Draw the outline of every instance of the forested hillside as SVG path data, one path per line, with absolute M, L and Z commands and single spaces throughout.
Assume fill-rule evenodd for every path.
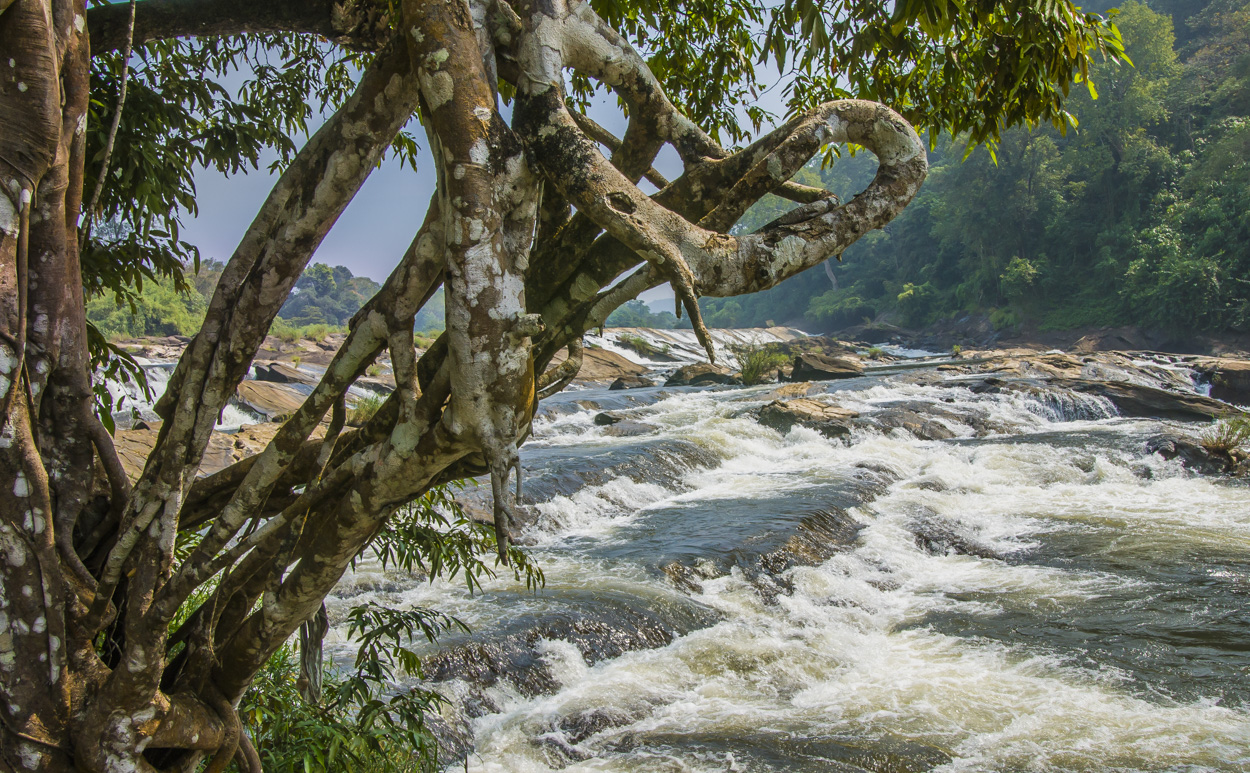
M 964 142 L 943 137 L 931 154 L 932 172 L 915 202 L 886 229 L 859 240 L 829 272 L 816 267 L 768 292 L 731 299 L 703 299 L 709 326 L 752 326 L 796 321 L 816 331 L 843 328 L 886 314 L 899 325 L 921 326 L 951 315 L 979 311 L 1004 328 L 1028 321 L 1044 329 L 1129 324 L 1160 328 L 1214 331 L 1250 325 L 1250 3 L 1245 0 L 1214 0 L 1210 2 L 1123 3 L 1116 19 L 1135 67 L 1100 64 L 1093 75 L 1098 94 L 1074 91 L 1067 106 L 1080 125 L 1063 135 L 1049 126 L 1006 132 L 994 156 L 980 148 L 963 160 Z M 821 183 L 842 196 L 862 189 L 876 166 L 871 155 L 844 156 L 825 170 L 817 160 L 800 174 L 800 182 Z M 751 231 L 793 206 L 772 197 L 751 210 L 737 228 Z
M 143 281 L 123 299 L 106 293 L 92 298 L 87 303 L 87 317 L 105 336 L 136 336 L 193 335 L 199 330 L 210 298 L 223 268 L 223 263 L 210 260 L 201 264 L 196 272 L 187 271 L 187 286 L 179 289 L 171 279 Z M 297 334 L 308 328 L 326 329 L 342 327 L 380 287 L 372 278 L 354 276 L 346 267 L 314 263 L 305 270 L 289 299 L 282 308 L 274 325 L 274 334 Z M 443 329 L 441 289 L 438 296 L 417 316 L 417 330 Z

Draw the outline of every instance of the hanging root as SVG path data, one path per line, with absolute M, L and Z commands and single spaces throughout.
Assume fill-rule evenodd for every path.
M 520 500 L 521 489 L 520 466 L 516 450 L 512 446 L 510 454 L 502 454 L 491 461 L 491 480 L 494 505 L 493 512 L 494 527 L 499 561 L 505 566 L 509 565 L 508 551 L 510 546 L 511 530 L 514 520 L 514 503 Z M 508 476 L 514 470 L 517 475 L 515 501 L 509 501 Z
M 241 723 L 237 713 L 233 706 L 218 690 L 210 681 L 206 697 L 209 704 L 219 716 L 225 727 L 225 734 L 222 743 L 205 768 L 204 773 L 222 773 L 235 756 L 240 747 L 240 740 L 243 735 Z
M 655 260 L 651 261 L 668 280 L 675 294 L 676 318 L 681 319 L 683 305 L 688 314 L 697 339 L 703 346 L 711 363 L 716 361 L 714 347 L 710 333 L 704 323 L 694 287 L 694 275 L 688 264 L 677 254 L 666 260 Z

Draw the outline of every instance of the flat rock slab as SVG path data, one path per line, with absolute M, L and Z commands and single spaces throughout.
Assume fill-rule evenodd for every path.
M 242 459 L 260 453 L 280 429 L 281 424 L 268 423 L 245 426 L 236 433 L 213 432 L 198 474 L 202 477 L 219 471 Z M 132 482 L 138 479 L 155 444 L 159 434 L 160 422 L 151 422 L 142 429 L 120 430 L 114 434 L 114 443 L 125 471 Z M 324 436 L 324 427 L 320 426 L 313 431 L 313 438 Z
M 618 353 L 604 349 L 588 347 L 583 350 L 583 361 L 576 380 L 580 382 L 591 381 L 610 381 L 627 376 L 640 376 L 648 372 L 648 368 L 633 362 Z M 563 362 L 568 355 L 562 351 L 556 354 L 548 367 L 552 368 Z
M 862 375 L 864 371 L 864 364 L 855 356 L 831 356 L 810 352 L 795 355 L 792 370 L 789 377 L 791 381 L 814 381 L 850 378 Z
M 722 365 L 706 363 L 695 363 L 677 369 L 668 379 L 665 383 L 665 387 L 684 386 L 700 386 L 722 384 L 740 384 L 741 380 L 731 372 L 729 368 Z
M 1117 381 L 1091 381 L 1063 378 L 1047 379 L 1048 384 L 1081 393 L 1098 395 L 1108 398 L 1124 416 L 1195 421 L 1242 415 L 1239 409 L 1220 400 L 1193 394 L 1182 394 L 1139 384 Z
M 1250 361 L 1226 358 L 1215 358 L 1198 361 L 1195 366 L 1211 383 L 1211 397 L 1243 405 L 1250 404 Z
M 303 404 L 307 395 L 289 386 L 265 381 L 245 380 L 237 387 L 235 399 L 248 408 L 264 416 L 270 421 L 278 421 L 290 416 Z
M 850 434 L 851 420 L 858 418 L 858 413 L 810 398 L 797 398 L 784 402 L 777 399 L 761 408 L 756 416 L 758 422 L 786 435 L 796 424 L 816 430 L 827 437 L 834 438 Z
M 255 365 L 256 380 L 265 382 L 282 383 L 298 383 L 313 386 L 319 381 L 312 375 L 305 373 L 290 365 L 278 362 L 260 363 Z

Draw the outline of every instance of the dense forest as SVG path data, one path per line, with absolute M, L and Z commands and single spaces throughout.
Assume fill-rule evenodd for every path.
M 1115 16 L 1134 66 L 1098 65 L 1091 88 L 1073 92 L 1067 106 L 1078 125 L 1063 134 L 1048 126 L 1009 130 L 995 150 L 977 149 L 965 159 L 962 139 L 938 138 L 931 153 L 932 171 L 916 201 L 887 228 L 863 238 L 827 269 L 814 268 L 765 293 L 728 299 L 702 299 L 707 323 L 718 328 L 793 323 L 814 330 L 838 329 L 879 318 L 915 328 L 955 314 L 984 313 L 1000 328 L 1027 322 L 1044 329 L 1130 324 L 1169 329 L 1220 330 L 1250 325 L 1250 13 L 1250 2 L 1243 0 L 1138 3 L 1129 0 Z M 799 175 L 800 182 L 823 185 L 843 197 L 862 189 L 876 168 L 873 156 L 844 152 L 828 166 L 817 160 Z M 653 313 L 636 302 L 620 309 L 609 324 L 666 326 L 677 322 L 670 312 Z M 740 231 L 754 230 L 794 205 L 771 197 L 753 208 L 737 226 Z

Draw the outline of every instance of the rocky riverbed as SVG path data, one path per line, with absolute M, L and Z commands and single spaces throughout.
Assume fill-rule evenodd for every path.
M 1204 435 L 1249 402 L 1246 360 L 1144 351 L 980 350 L 941 355 L 770 331 L 717 331 L 720 368 L 700 367 L 697 343 L 679 331 L 611 331 L 589 339 L 594 364 L 573 387 L 541 404 L 525 448 L 522 540 L 546 572 L 547 586 L 535 594 L 501 576 L 476 593 L 364 561 L 327 600 L 333 627 L 326 651 L 347 663 L 355 650 L 342 622 L 350 606 L 365 602 L 449 611 L 473 629 L 432 644 L 413 642 L 424 658 L 427 682 L 450 699 L 434 727 L 454 767 L 480 771 L 1069 771 L 1244 770 L 1250 763 L 1250 659 L 1244 647 L 1250 574 L 1250 498 L 1241 451 L 1214 447 Z M 285 407 L 308 389 L 318 366 L 292 356 L 259 362 L 235 406 L 244 420 L 213 439 L 212 465 L 255 453 L 280 423 Z M 769 385 L 738 386 L 734 347 L 771 344 L 787 356 Z M 134 471 L 151 425 L 116 433 Z M 483 493 L 471 486 L 459 495 L 470 507 Z M 384 369 L 369 390 L 387 392 Z

